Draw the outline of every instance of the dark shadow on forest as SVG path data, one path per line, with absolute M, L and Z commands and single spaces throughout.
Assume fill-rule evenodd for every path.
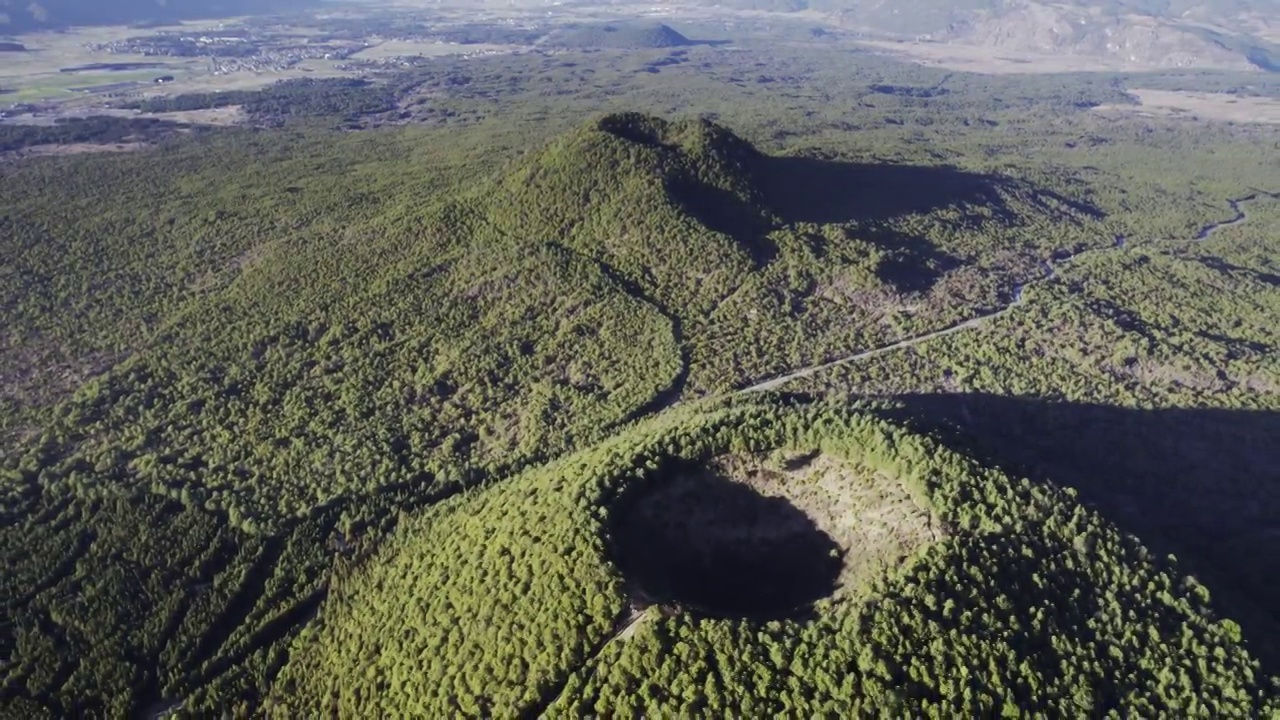
M 1280 275 L 1265 272 L 1231 263 L 1220 258 L 1209 256 L 1195 256 L 1190 259 L 1207 268 L 1224 274 L 1237 273 L 1248 275 L 1253 279 L 1261 283 L 1280 288 Z
M 963 265 L 964 259 L 942 251 L 925 238 L 878 228 L 864 233 L 864 238 L 886 253 L 876 270 L 877 277 L 898 291 L 908 293 L 929 291 L 944 274 Z
M 1076 223 L 1105 216 L 1098 208 L 1002 175 L 971 172 L 948 166 L 857 163 L 805 156 L 756 156 L 751 173 L 767 207 L 785 223 L 844 224 L 857 222 L 859 239 L 871 242 L 886 253 L 878 273 L 882 280 L 903 292 L 927 292 L 944 274 L 964 264 L 965 260 L 943 251 L 926 238 L 902 232 L 893 221 L 904 216 L 952 209 L 954 220 L 969 229 L 991 221 L 1008 226 L 1025 222 L 1020 215 L 1032 212 L 1057 222 Z M 1010 207 L 1011 197 L 1020 200 L 1020 208 Z
M 1173 554 L 1179 559 L 1179 570 L 1198 577 L 1210 589 L 1217 612 L 1242 624 L 1247 644 L 1270 675 L 1280 674 L 1280 412 L 1208 409 L 1143 410 L 981 394 L 936 394 L 899 397 L 905 409 L 890 413 L 966 452 L 1018 476 L 1078 489 L 1081 500 L 1160 555 Z
M 843 562 L 840 547 L 805 514 L 784 498 L 768 497 L 705 466 L 681 462 L 668 464 L 650 479 L 639 482 L 618 499 L 611 513 L 610 550 L 634 600 L 642 603 L 670 605 L 707 616 L 764 618 L 803 617 L 810 613 L 813 603 L 834 593 Z
M 678 203 L 682 210 L 694 218 L 707 229 L 729 236 L 749 256 L 756 267 L 762 267 L 776 258 L 779 250 L 775 242 L 768 237 L 771 228 L 767 218 L 760 209 L 744 201 L 729 191 L 694 179 L 683 179 L 668 183 L 669 196 Z
M 823 224 L 852 222 L 875 223 L 914 213 L 925 213 L 945 207 L 989 207 L 997 217 L 1012 221 L 1014 216 L 1000 190 L 1011 184 L 1008 179 L 993 175 L 972 173 L 945 166 L 930 166 L 851 163 L 812 157 L 762 156 L 755 170 L 755 176 L 769 206 L 787 222 L 805 222 Z
M 971 172 L 944 165 L 910 165 L 886 163 L 856 163 L 804 156 L 759 156 L 753 174 L 769 206 L 787 222 L 806 222 L 822 224 L 853 222 L 876 223 L 915 213 L 927 213 L 941 208 L 971 209 L 984 208 L 999 222 L 1016 223 L 1019 217 L 1009 206 L 1007 198 L 1015 193 L 1038 210 L 1064 220 L 1099 219 L 1105 215 L 1097 208 L 1049 190 L 1034 188 L 1020 181 L 996 174 Z

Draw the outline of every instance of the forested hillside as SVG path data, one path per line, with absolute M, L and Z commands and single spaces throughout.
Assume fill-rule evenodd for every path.
M 441 60 L 386 97 L 415 124 L 376 128 L 383 110 L 353 119 L 342 107 L 286 117 L 281 127 L 226 128 L 154 138 L 131 153 L 4 159 L 0 178 L 0 556 L 0 717 L 511 715 L 993 715 L 998 714 L 1268 717 L 1277 702 L 1274 499 L 1280 374 L 1275 362 L 1277 173 L 1270 128 L 1108 116 L 1092 108 L 1125 101 L 1125 82 L 1198 83 L 1197 77 L 986 77 L 905 66 L 863 53 L 749 44 Z M 784 395 L 743 394 L 763 382 Z M 1232 88 L 1241 75 L 1203 80 Z
M 877 344 L 956 321 L 1011 294 L 1015 275 L 1034 267 L 1036 226 L 1060 228 L 1053 243 L 1080 244 L 1099 241 L 1088 207 L 1021 181 L 942 168 L 891 168 L 884 172 L 928 179 L 931 196 L 898 205 L 884 203 L 896 187 L 872 179 L 876 169 L 823 159 L 766 157 L 721 126 L 703 121 L 675 123 L 636 114 L 607 115 L 532 154 L 495 181 L 399 215 L 382 214 L 302 243 L 258 244 L 218 230 L 219 211 L 181 222 L 206 221 L 216 243 L 188 240 L 202 258 L 171 254 L 173 268 L 140 258 L 105 290 L 131 294 L 123 313 L 93 294 L 100 320 L 49 310 L 81 287 L 71 276 L 31 267 L 10 303 L 31 332 L 23 347 L 37 352 L 60 332 L 87 325 L 102 334 L 136 331 L 149 301 L 161 304 L 197 284 L 222 282 L 217 274 L 189 275 L 191 266 L 240 269 L 235 281 L 155 328 L 159 340 L 83 388 L 14 463 L 23 479 L 43 485 L 142 487 L 230 513 L 234 522 L 271 523 L 349 495 L 428 485 L 442 491 L 558 453 L 615 424 L 691 393 L 719 392 L 789 367 L 820 361 L 840 347 Z M 47 238 L 24 258 L 62 260 L 67 254 Z M 888 323 L 880 320 L 899 292 L 920 298 Z M 102 283 L 104 267 L 86 261 L 84 283 Z M 16 223 L 36 207 L 14 205 Z
M 1251 221 L 1223 229 L 1207 239 L 1144 244 L 1082 260 L 1064 269 L 1060 281 L 1037 288 L 1020 312 L 966 336 L 942 338 L 898 354 L 850 366 L 792 386 L 796 392 L 897 396 L 902 404 L 893 416 L 908 416 L 989 460 L 1034 477 L 1051 477 L 1080 489 L 1082 498 L 1160 552 L 1173 554 L 1217 591 L 1218 599 L 1247 630 L 1257 651 L 1273 662 L 1280 657 L 1280 597 L 1267 569 L 1279 548 L 1274 524 L 1279 478 L 1270 449 L 1280 443 L 1280 367 L 1275 350 L 1280 295 L 1274 247 L 1277 200 L 1265 195 L 1241 206 Z M 1229 220 L 1232 211 L 1223 205 L 1217 217 Z

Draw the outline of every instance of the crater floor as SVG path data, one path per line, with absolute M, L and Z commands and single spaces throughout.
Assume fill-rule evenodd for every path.
M 940 528 L 897 480 L 824 454 L 773 453 L 758 455 L 725 455 L 702 465 L 683 463 L 668 466 L 618 500 L 612 514 L 611 543 L 615 562 L 626 579 L 631 596 L 636 604 L 664 604 L 718 617 L 793 617 L 807 614 L 818 600 L 849 596 L 924 544 L 940 536 Z

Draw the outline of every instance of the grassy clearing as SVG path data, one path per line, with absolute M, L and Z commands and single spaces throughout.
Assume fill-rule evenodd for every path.
M 28 102 L 63 99 L 69 101 L 87 100 L 100 101 L 100 94 L 76 89 L 124 83 L 138 83 L 136 88 L 114 92 L 129 92 L 149 88 L 145 84 L 170 71 L 157 70 L 104 73 L 58 73 L 30 76 L 14 81 L 2 79 L 0 83 L 17 90 L 15 93 L 2 96 L 4 102 Z
M 836 597 L 851 597 L 928 543 L 945 537 L 943 529 L 922 500 L 914 498 L 899 479 L 830 455 L 778 451 L 773 453 L 754 455 L 729 455 L 713 460 L 711 466 L 725 475 L 737 479 L 765 496 L 784 498 L 813 520 L 814 524 L 834 540 L 844 554 Z
M 6 79 L 57 74 L 60 69 L 100 62 L 123 63 L 160 63 L 178 70 L 188 64 L 188 59 L 125 54 L 108 54 L 92 50 L 90 46 L 116 41 L 144 34 L 182 30 L 178 27 L 142 30 L 121 26 L 79 28 L 63 33 L 34 33 L 17 36 L 16 41 L 26 46 L 27 52 L 5 54 L 0 78 Z M 79 73 L 66 73 L 72 77 L 84 75 Z M 170 70 L 157 68 L 162 75 Z
M 1261 97 L 1243 97 L 1233 94 L 1142 89 L 1128 91 L 1139 100 L 1139 105 L 1107 105 L 1098 107 L 1097 112 L 1129 114 L 1145 117 L 1163 117 L 1243 123 L 1280 124 L 1280 99 Z

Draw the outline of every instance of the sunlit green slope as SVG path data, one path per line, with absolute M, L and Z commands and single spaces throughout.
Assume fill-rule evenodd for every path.
M 1005 712 L 1075 716 L 1105 709 L 1121 715 L 1256 717 L 1273 701 L 1254 660 L 1241 648 L 1237 626 L 1206 611 L 1209 593 L 1061 491 L 984 469 L 962 456 L 866 415 L 767 404 L 693 406 L 641 425 L 594 448 L 414 517 L 361 568 L 342 576 L 321 610 L 319 626 L 301 636 L 267 707 L 273 716 L 520 716 L 544 710 L 554 716 L 769 716 L 990 716 Z M 915 540 L 862 565 L 856 577 L 843 572 L 804 603 L 742 610 L 741 596 L 769 599 L 771 583 L 807 567 L 822 574 L 833 557 L 848 566 L 873 542 L 848 530 L 874 521 L 900 537 L 920 517 L 930 518 Z M 699 482 L 696 467 L 716 467 L 718 488 L 664 495 L 685 500 L 648 505 L 645 536 L 629 532 L 627 510 L 667 487 Z M 737 583 L 739 598 L 692 600 L 690 556 L 721 553 L 701 583 Z M 688 543 L 676 552 L 651 553 L 678 536 Z M 777 471 L 734 473 L 773 462 Z M 744 575 L 725 569 L 727 551 Z M 649 552 L 646 575 L 633 562 Z
M 0 293 L 5 320 L 2 515 L 12 625 L 0 627 L 8 661 L 0 678 L 20 717 L 87 712 L 140 713 L 174 704 L 198 715 L 256 703 L 285 659 L 283 651 L 328 591 L 331 566 L 351 564 L 409 512 L 606 439 L 638 417 L 795 368 L 934 330 L 1007 304 L 1014 284 L 1041 273 L 1037 259 L 1058 250 L 1111 246 L 1115 237 L 1092 203 L 1093 190 L 1063 168 L 1010 168 L 1008 174 L 882 161 L 868 152 L 769 156 L 714 122 L 623 114 L 599 117 L 508 162 L 481 161 L 484 134 L 462 135 L 474 148 L 422 148 L 411 131 L 342 135 L 218 133 L 126 157 L 63 159 L 14 167 L 0 203 L 0 241 L 13 260 Z M 426 692 L 426 707 L 497 713 L 528 706 L 577 711 L 635 698 L 659 712 L 680 712 L 684 699 L 646 697 L 640 688 L 654 672 L 696 678 L 706 696 L 767 704 L 788 696 L 807 709 L 882 702 L 874 683 L 933 683 L 904 664 L 885 680 L 858 665 L 866 696 L 812 686 L 821 674 L 783 682 L 772 669 L 750 693 L 707 681 L 696 661 L 651 668 L 644 647 L 709 632 L 722 649 L 730 629 L 743 654 L 764 653 L 752 625 L 728 618 L 691 626 L 679 616 L 632 625 L 626 643 L 607 643 L 624 600 L 592 534 L 604 526 L 597 495 L 557 490 L 572 568 L 546 561 L 546 586 L 520 588 L 570 620 L 531 615 L 509 626 L 507 610 L 477 609 L 501 633 L 535 633 L 527 658 L 507 665 L 498 639 L 447 640 L 471 665 L 435 667 L 440 682 L 461 683 L 455 707 Z M 767 626 L 772 647 L 796 648 L 812 634 L 864 638 L 830 628 L 874 612 L 867 592 L 911 595 L 904 584 L 918 558 L 966 552 L 991 569 L 1020 552 L 1031 530 L 988 547 L 918 484 L 854 463 L 792 499 L 845 552 L 834 598 L 818 604 L 814 621 Z M 334 670 L 337 635 L 311 635 L 277 701 L 320 708 L 330 691 L 374 692 Z M 355 617 L 337 624 L 339 609 L 404 546 L 419 547 L 426 520 L 358 571 L 341 570 L 323 633 L 341 633 L 370 656 Z M 453 511 L 426 511 L 465 538 L 488 537 L 493 501 L 506 513 L 559 512 L 497 486 L 456 502 L 487 518 L 476 525 Z M 753 491 L 768 494 L 795 473 L 772 467 L 811 446 L 770 420 L 769 443 L 793 446 L 792 455 L 722 459 L 726 467 L 760 469 Z M 1106 671 L 1079 670 L 1106 701 L 1111 676 L 1144 660 L 1128 654 Z M 861 512 L 885 507 L 893 525 L 875 543 Z M 1177 202 L 1158 206 L 1187 224 L 1200 221 L 1200 209 Z M 1217 641 L 1196 611 L 1186 616 L 1206 647 Z M 973 707 L 992 707 L 1023 696 L 993 690 Z M 527 535 L 511 531 L 508 550 L 525 556 Z M 648 579 L 644 594 L 666 598 L 669 583 Z M 981 645 L 1001 668 L 1015 652 Z M 848 659 L 826 645 L 812 662 Z M 598 650 L 614 674 L 582 659 Z M 621 474 L 636 460 L 626 450 L 613 466 Z M 632 553 L 633 568 L 652 574 L 653 563 Z M 844 463 L 833 449 L 811 468 Z M 1021 632 L 1001 616 L 990 621 L 1011 636 Z M 129 189 L 115 199 L 95 177 Z M 456 608 L 474 591 L 461 578 Z M 867 480 L 847 493 L 842 477 Z M 1153 606 L 1139 593 L 1134 611 Z
M 18 484 L 136 487 L 228 514 L 245 528 L 268 527 L 326 504 L 402 490 L 450 492 L 469 479 L 498 474 L 600 437 L 616 424 L 690 394 L 727 390 L 762 376 L 945 325 L 1004 303 L 1016 274 L 1030 270 L 1039 245 L 1102 242 L 1087 205 L 1014 179 L 937 167 L 858 165 L 830 159 L 767 157 L 721 126 L 700 119 L 674 122 L 626 112 L 597 119 L 461 191 L 425 197 L 398 186 L 363 209 L 334 208 L 349 224 L 301 215 L 302 231 L 289 228 L 289 215 L 343 202 L 332 195 L 295 210 L 285 194 L 247 184 L 280 234 L 256 240 L 218 233 L 222 209 L 209 214 L 208 227 L 179 244 L 131 252 L 127 234 L 104 249 L 96 239 L 55 236 L 72 254 L 32 248 L 23 258 L 41 271 L 31 281 L 16 316 L 31 333 L 12 355 L 43 346 L 42 325 L 75 341 L 84 322 L 57 309 L 82 284 L 104 283 L 110 305 L 86 308 L 111 317 L 94 328 L 151 321 L 154 329 L 142 347 L 118 344 L 121 363 L 83 387 L 45 428 L 32 428 L 8 470 Z M 38 217 L 15 211 L 20 237 L 39 244 Z M 120 278 L 90 272 L 103 253 L 120 268 Z M 115 294 L 129 291 L 153 309 L 149 317 Z M 200 256 L 213 266 L 198 274 L 192 266 Z

